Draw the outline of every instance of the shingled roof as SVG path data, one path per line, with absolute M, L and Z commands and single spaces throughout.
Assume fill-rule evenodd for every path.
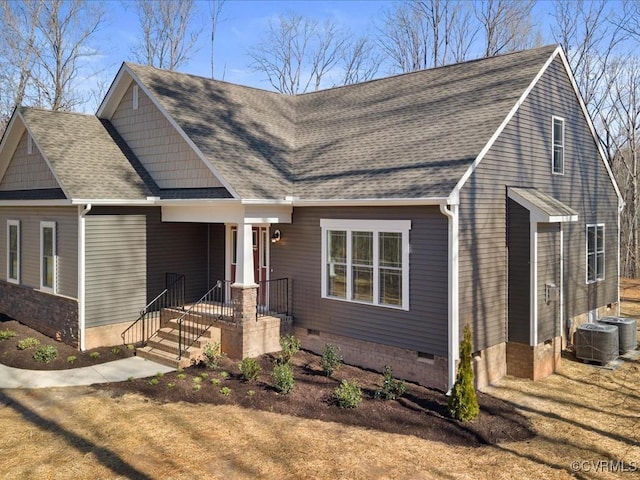
M 556 45 L 539 48 L 295 96 L 289 96 L 213 80 L 131 64 L 126 64 L 241 198 L 281 199 L 288 195 L 305 199 L 406 199 L 446 197 L 468 169 L 555 50 Z
M 94 116 L 75 113 L 55 112 L 32 108 L 21 108 L 20 112 L 40 149 L 51 165 L 65 192 L 73 199 L 125 199 L 130 200 L 143 199 L 156 193 L 157 187 L 135 158 L 109 123 Z

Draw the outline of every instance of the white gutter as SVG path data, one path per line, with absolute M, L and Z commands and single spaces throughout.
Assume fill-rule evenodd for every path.
M 458 253 L 459 245 L 458 233 L 459 229 L 459 219 L 458 204 L 450 204 L 440 203 L 440 210 L 448 219 L 448 390 L 447 394 L 449 395 L 456 379 L 456 362 L 459 358 L 459 257 Z
M 85 275 L 85 249 L 86 245 L 85 232 L 85 215 L 92 209 L 92 205 L 89 202 L 84 209 L 79 212 L 78 233 L 78 310 L 79 332 L 79 343 L 81 351 L 85 351 L 85 296 L 86 292 Z

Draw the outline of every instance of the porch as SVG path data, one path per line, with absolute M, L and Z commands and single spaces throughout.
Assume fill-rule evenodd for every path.
M 289 294 L 290 284 L 287 278 L 260 281 L 254 286 L 242 286 L 227 280 L 219 281 L 196 302 L 185 302 L 185 275 L 167 273 L 166 277 L 167 287 L 142 310 L 138 319 L 122 333 L 123 344 L 136 345 L 139 356 L 176 368 L 182 368 L 198 362 L 201 357 L 203 348 L 208 344 L 219 344 L 221 351 L 231 358 L 242 359 L 280 350 L 279 338 L 289 330 L 291 325 Z

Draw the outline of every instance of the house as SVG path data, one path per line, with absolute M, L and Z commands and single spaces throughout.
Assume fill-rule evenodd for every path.
M 550 46 L 295 96 L 289 96 L 125 62 L 95 116 L 20 108 L 15 111 L 0 145 L 0 241 L 8 253 L 0 256 L 0 311 L 81 348 L 129 341 L 121 333 L 140 317 L 181 317 L 181 329 L 194 328 L 190 340 L 180 339 L 182 353 L 204 330 L 235 358 L 277 350 L 279 333 L 290 328 L 306 348 L 321 352 L 327 342 L 340 346 L 345 361 L 377 369 L 390 364 L 398 376 L 447 390 L 453 384 L 461 329 L 471 324 L 478 385 L 486 385 L 507 373 L 537 379 L 553 371 L 578 324 L 618 311 L 618 243 L 621 197 L 561 47 Z M 177 340 L 154 335 L 160 324 L 141 320 L 136 326 L 147 330 L 131 341 L 160 339 L 154 349 Z

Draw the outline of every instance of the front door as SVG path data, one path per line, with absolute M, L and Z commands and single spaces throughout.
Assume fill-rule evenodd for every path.
M 254 281 L 259 284 L 264 281 L 268 280 L 268 250 L 269 246 L 268 227 L 252 227 L 252 234 L 253 259 L 254 269 Z M 237 254 L 237 227 L 231 227 L 231 233 L 230 238 L 231 246 L 230 250 L 231 256 L 230 262 L 231 268 L 231 281 L 235 282 L 236 276 Z M 266 304 L 266 288 L 261 288 L 259 294 L 258 302 L 261 306 Z

